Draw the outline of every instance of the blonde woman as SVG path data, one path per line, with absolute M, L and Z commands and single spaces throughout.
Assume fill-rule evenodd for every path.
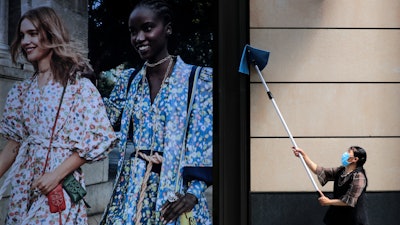
M 16 83 L 9 92 L 0 125 L 0 134 L 8 140 L 6 145 L 0 153 L 0 177 L 9 172 L 0 190 L 0 200 L 8 185 L 13 186 L 5 224 L 87 224 L 86 206 L 82 200 L 74 204 L 64 190 L 66 209 L 60 213 L 51 213 L 46 195 L 54 189 L 71 172 L 84 188 L 84 176 L 79 167 L 86 163 L 104 159 L 107 152 L 111 149 L 116 138 L 107 116 L 102 100 L 96 88 L 89 79 L 84 77 L 92 72 L 88 60 L 75 50 L 71 45 L 68 32 L 53 9 L 46 7 L 40 7 L 27 11 L 19 20 L 15 39 L 11 46 L 11 54 L 15 63 L 20 54 L 33 65 L 35 71 L 33 76 L 21 82 Z

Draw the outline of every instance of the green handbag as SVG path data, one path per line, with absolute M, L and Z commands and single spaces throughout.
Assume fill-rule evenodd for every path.
M 66 176 L 64 180 L 62 185 L 64 189 L 70 197 L 72 202 L 76 204 L 81 200 L 83 200 L 85 204 L 89 209 L 90 207 L 86 201 L 85 202 L 84 195 L 85 197 L 87 193 L 86 191 L 82 186 L 79 181 L 77 181 L 73 175 L 73 173 L 70 173 L 70 174 Z

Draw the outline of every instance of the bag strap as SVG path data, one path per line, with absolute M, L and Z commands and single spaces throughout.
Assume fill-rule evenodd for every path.
M 61 107 L 62 103 L 66 88 L 67 85 L 65 85 L 63 89 L 63 90 L 60 101 L 56 116 L 54 124 L 52 128 L 52 131 L 49 143 L 49 149 L 47 153 L 45 166 L 42 174 L 44 174 L 47 166 L 48 164 L 49 156 L 50 150 L 51 152 L 51 147 L 56 126 L 59 115 L 59 114 Z
M 188 100 L 188 102 L 187 115 L 185 125 L 183 136 L 183 143 L 182 145 L 180 158 L 179 165 L 180 165 L 183 159 L 186 147 L 187 132 L 189 124 L 190 116 L 192 110 L 194 99 L 195 94 L 197 87 L 197 83 L 199 75 L 202 69 L 202 67 L 197 66 L 193 66 L 192 69 L 191 74 L 189 78 Z M 175 192 L 179 191 L 179 182 L 176 182 L 175 187 Z M 177 176 L 179 179 L 180 175 L 180 169 L 178 169 L 178 174 Z
M 188 96 L 188 100 L 187 107 L 189 113 L 189 107 L 190 101 L 192 94 L 193 85 L 196 69 L 197 71 L 198 66 L 194 65 L 192 67 L 191 73 L 189 79 Z

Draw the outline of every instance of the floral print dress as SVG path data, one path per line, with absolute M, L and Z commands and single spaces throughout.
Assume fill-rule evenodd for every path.
M 213 116 L 212 97 L 212 69 L 207 67 L 202 68 L 197 82 L 192 111 L 189 118 L 187 114 L 189 77 L 193 66 L 183 62 L 181 58 L 177 56 L 177 61 L 170 76 L 166 79 L 153 103 L 150 100 L 150 93 L 149 84 L 142 69 L 134 78 L 131 84 L 129 93 L 127 89 L 129 77 L 135 71 L 131 69 L 124 71 L 109 97 L 104 99 L 111 123 L 116 123 L 122 112 L 120 139 L 119 145 L 121 157 L 118 166 L 118 171 L 111 200 L 104 214 L 101 224 L 117 225 L 122 224 L 126 225 L 135 224 L 136 211 L 138 206 L 141 187 L 143 182 L 147 164 L 143 159 L 134 156 L 135 150 L 153 150 L 164 157 L 159 171 L 152 171 L 145 187 L 145 194 L 142 205 L 140 224 L 154 225 L 161 224 L 160 217 L 161 207 L 167 200 L 168 193 L 177 191 L 191 193 L 197 197 L 198 203 L 192 211 L 197 224 L 207 225 L 212 223 L 204 192 L 210 183 L 205 179 L 192 179 L 186 180 L 181 177 L 186 168 L 203 168 L 212 169 L 212 121 Z M 183 151 L 184 133 L 186 119 L 190 119 L 187 134 L 186 146 Z M 130 120 L 133 119 L 133 139 L 128 141 Z M 131 148 L 135 148 L 132 155 L 126 154 Z M 180 224 L 179 219 L 168 224 Z M 181 161 L 182 150 L 185 155 Z
M 107 117 L 103 102 L 100 95 L 94 85 L 87 78 L 79 78 L 73 85 L 70 81 L 66 88 L 53 137 L 51 149 L 49 150 L 49 142 L 64 86 L 57 82 L 49 82 L 42 87 L 38 86 L 37 76 L 35 76 L 22 82 L 16 83 L 13 88 L 9 91 L 2 119 L 0 123 L 0 134 L 6 138 L 19 142 L 20 146 L 17 158 L 9 170 L 7 178 L 0 192 L 1 197 L 6 186 L 11 182 L 11 196 L 6 221 L 7 225 L 36 224 L 59 224 L 59 214 L 50 212 L 46 195 L 31 190 L 32 182 L 43 174 L 47 153 L 49 152 L 49 159 L 46 171 L 52 171 L 75 152 L 90 162 L 104 159 L 116 140 L 115 134 Z M 66 207 L 61 216 L 63 225 L 74 224 L 87 224 L 87 218 L 86 207 L 83 201 L 76 204 L 71 202 L 68 194 L 64 191 Z M 74 177 L 84 186 L 84 176 L 80 170 L 75 170 Z

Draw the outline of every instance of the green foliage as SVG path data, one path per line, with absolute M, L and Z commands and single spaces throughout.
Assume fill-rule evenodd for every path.
M 120 76 L 122 71 L 126 68 L 126 65 L 125 64 L 121 64 L 116 67 L 106 71 L 102 71 L 100 74 L 97 87 L 102 96 L 107 97 L 105 96 L 109 96 L 115 84 L 115 83 Z
M 88 4 L 89 16 L 89 57 L 97 74 L 103 71 L 109 70 L 121 64 L 125 64 L 130 67 L 138 67 L 143 63 L 131 45 L 127 22 L 131 11 L 139 0 L 128 0 L 116 2 L 111 0 L 89 0 Z M 186 62 L 206 66 L 212 66 L 213 58 L 213 50 L 214 32 L 216 23 L 216 19 L 215 9 L 216 5 L 215 1 L 203 0 L 169 0 L 175 11 L 174 37 L 169 47 L 172 54 L 180 55 Z
M 99 76 L 98 86 L 100 93 L 104 96 L 108 96 L 114 85 L 113 76 L 118 74 L 118 69 L 121 65 L 138 68 L 143 62 L 134 50 L 130 42 L 130 35 L 128 31 L 128 19 L 131 12 L 138 0 L 126 0 L 122 1 L 102 0 L 88 0 L 89 20 L 89 57 L 95 71 Z M 174 34 L 169 46 L 171 54 L 179 55 L 188 63 L 205 66 L 213 66 L 213 61 L 214 33 L 216 22 L 216 1 L 204 0 L 171 0 L 170 2 L 174 9 L 175 15 L 175 23 L 173 27 Z

